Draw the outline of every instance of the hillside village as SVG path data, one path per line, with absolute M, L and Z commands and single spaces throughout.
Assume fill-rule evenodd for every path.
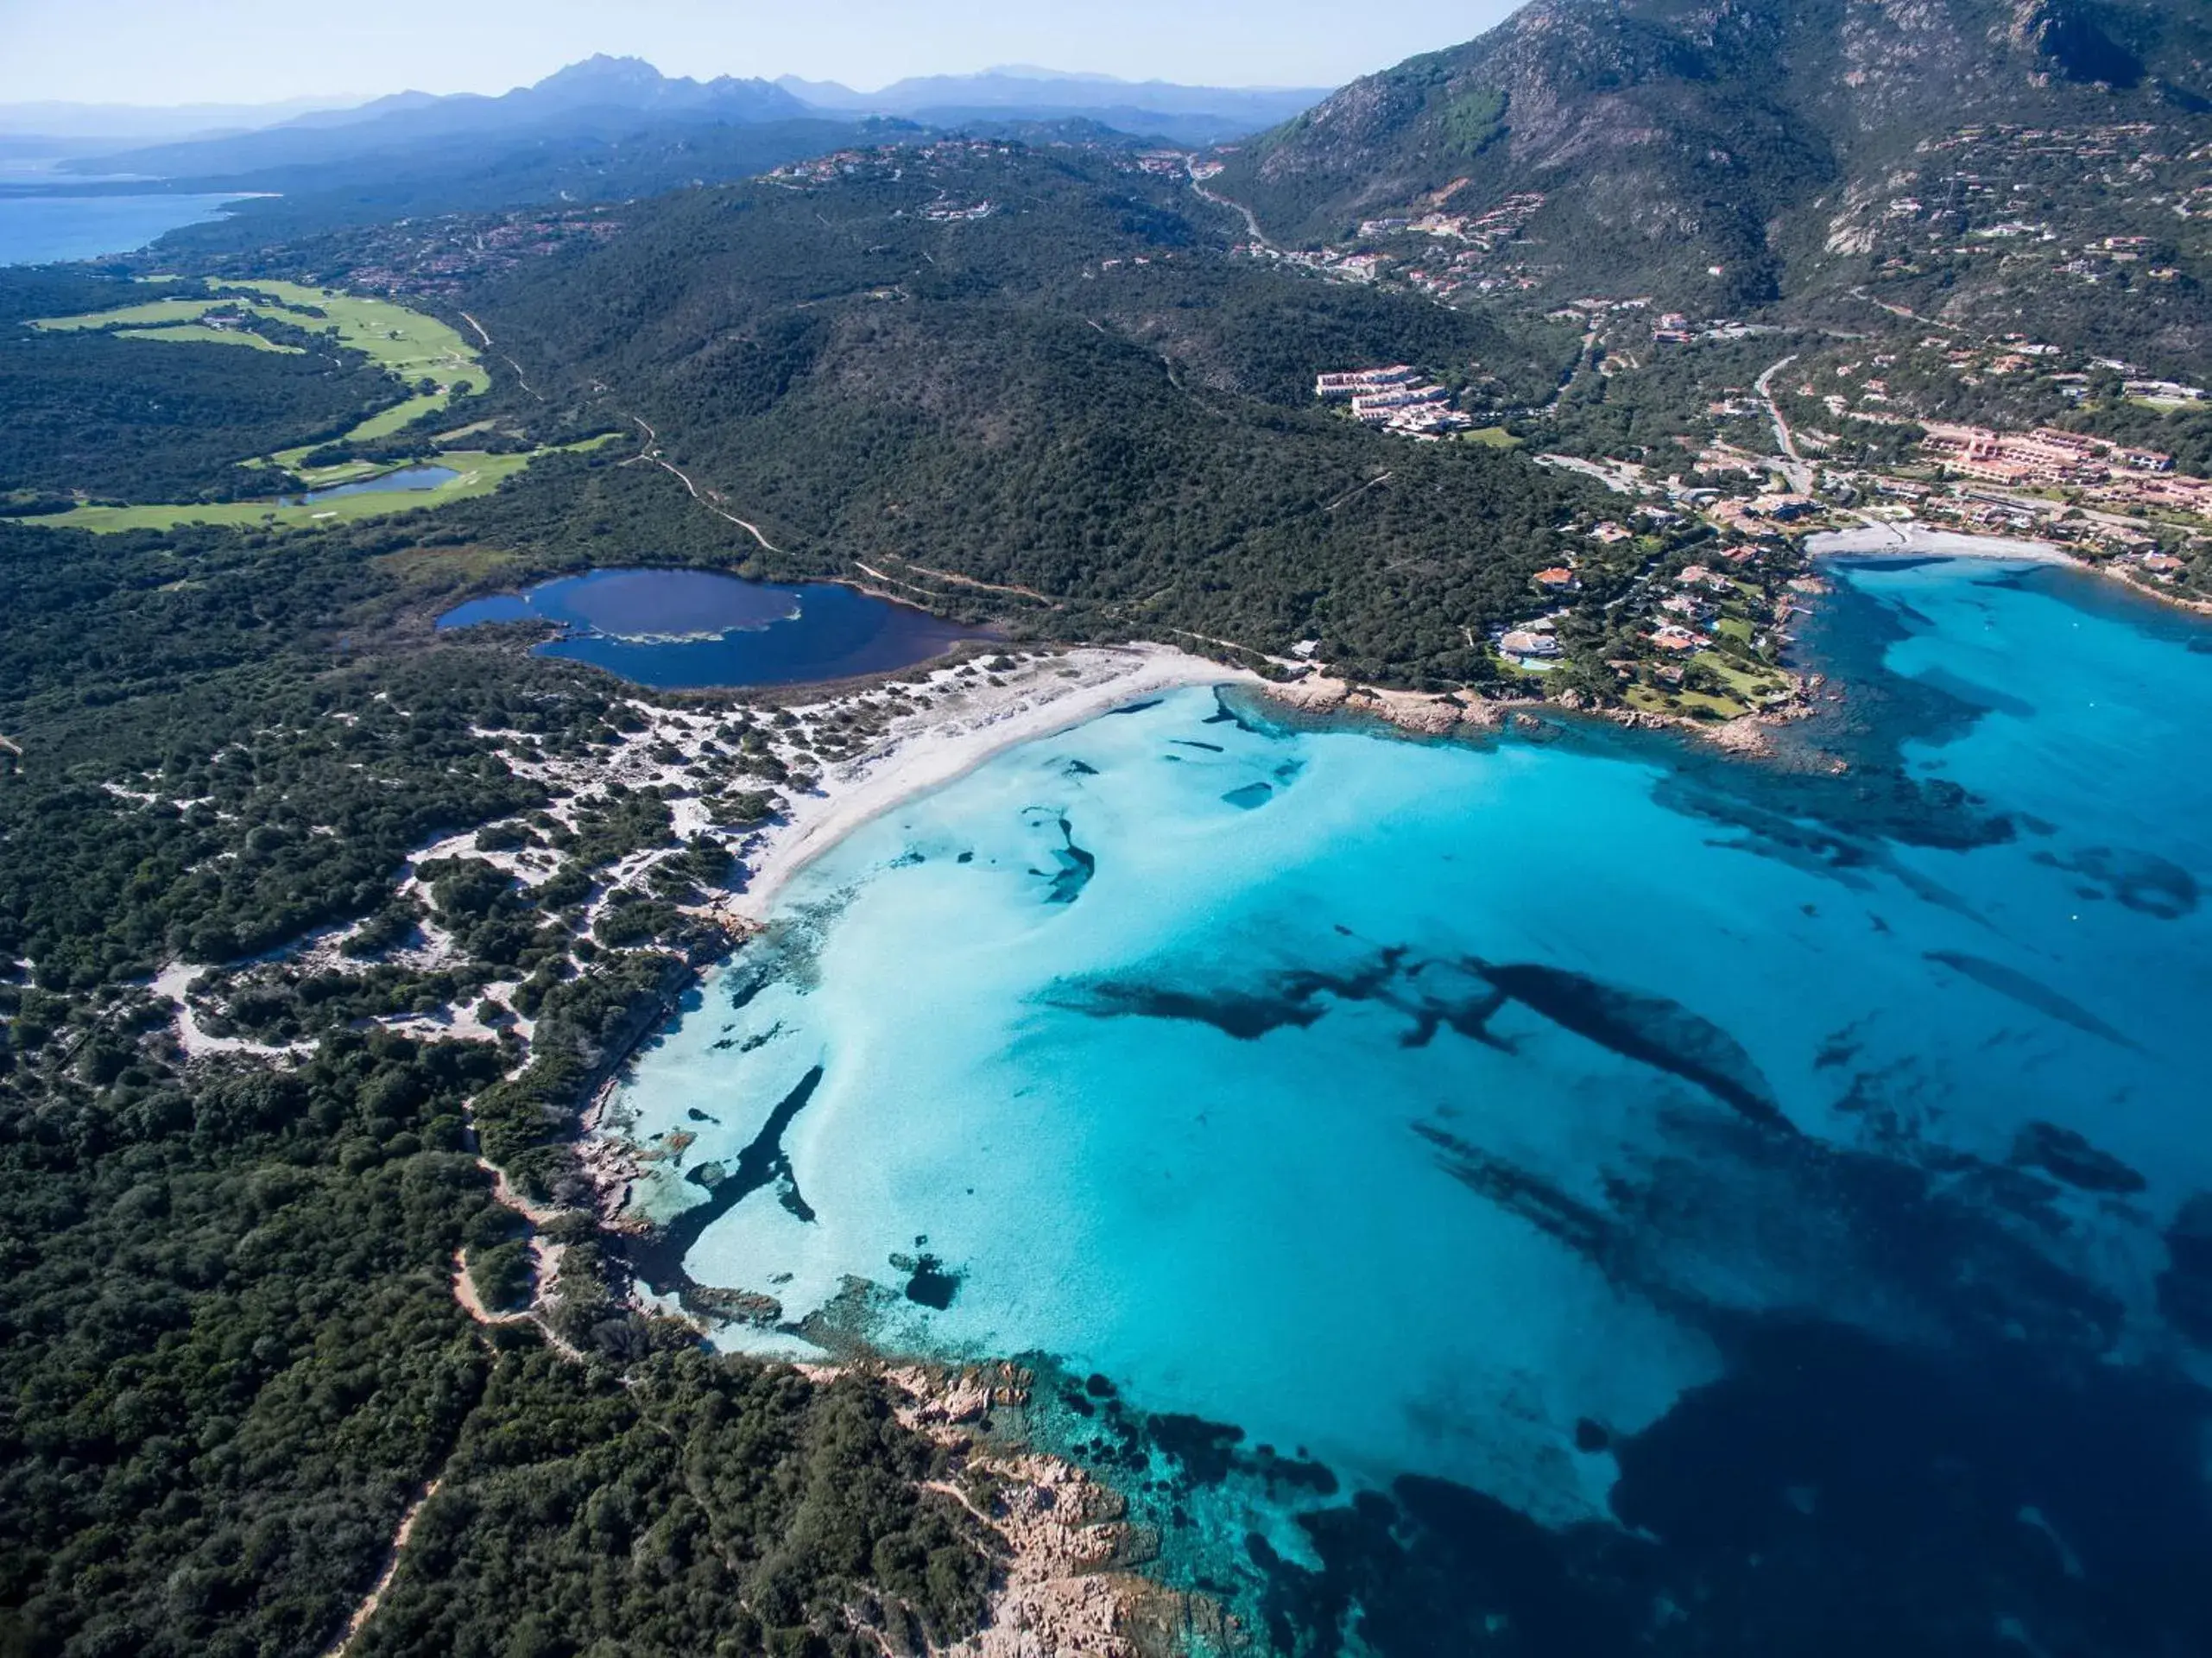
M 1827 588 L 1807 543 L 1823 535 L 1858 551 L 1905 550 L 1949 535 L 2006 539 L 2026 553 L 2035 544 L 2163 596 L 2195 603 L 2212 586 L 2212 484 L 2149 440 L 2054 425 L 2102 414 L 2126 426 L 2195 415 L 2205 394 L 2120 359 L 2086 358 L 2021 337 L 1978 341 L 1957 331 L 1891 342 L 1880 309 L 1868 307 L 1880 333 L 1843 337 L 1730 320 L 1697 323 L 1636 298 L 1583 298 L 1557 313 L 1587 329 L 1585 359 L 1552 409 L 1511 424 L 1552 444 L 1533 460 L 1589 478 L 1625 500 L 1612 517 L 1559 526 L 1558 561 L 1534 575 L 1525 617 L 1488 636 L 1501 674 L 1571 701 L 1616 699 L 1640 713 L 1710 721 L 1786 713 L 1806 692 L 1784 665 L 1797 613 Z M 1438 377 L 1399 364 L 1318 373 L 1315 397 L 1363 425 L 1419 441 L 1521 442 L 1504 428 L 1481 429 Z M 1610 445 L 1569 415 L 1577 400 L 1662 395 L 1666 444 Z M 1940 417 L 1971 410 L 1982 421 Z

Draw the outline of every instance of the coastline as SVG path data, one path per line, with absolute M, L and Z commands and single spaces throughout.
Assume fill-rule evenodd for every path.
M 959 690 L 910 717 L 863 755 L 826 767 L 818 792 L 791 800 L 784 818 L 764 830 L 745 857 L 749 873 L 745 889 L 717 906 L 724 917 L 748 928 L 762 926 L 778 895 L 803 870 L 858 828 L 897 807 L 957 780 L 1005 750 L 1058 734 L 1143 696 L 1190 687 L 1235 683 L 1266 685 L 1258 676 L 1166 645 L 1138 644 L 1121 647 L 1085 647 L 1046 659 L 1003 683 Z
M 2111 581 L 2133 595 L 2201 615 L 2212 615 L 2212 602 L 2129 577 L 2115 560 L 2087 560 L 2045 540 L 1936 530 L 1917 522 L 1900 524 L 1868 524 L 1859 529 L 1823 531 L 1807 537 L 1803 546 L 1809 560 L 1835 558 L 1868 560 L 1948 558 L 2057 566 Z
M 1917 522 L 1909 523 L 1869 523 L 1857 529 L 1822 531 L 1806 537 L 1803 546 L 1809 558 L 1910 559 L 1958 558 L 2000 561 L 2049 563 L 2089 569 L 2089 563 L 2051 542 L 2032 538 L 1983 535 L 1932 529 Z

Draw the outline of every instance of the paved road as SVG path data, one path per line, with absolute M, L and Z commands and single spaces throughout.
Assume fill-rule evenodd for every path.
M 1253 242 L 1261 248 L 1272 250 L 1273 245 L 1265 235 L 1254 212 L 1242 204 L 1209 191 L 1193 173 L 1191 180 L 1192 189 L 1200 198 L 1217 206 L 1233 210 L 1243 218 Z
M 1801 495 L 1811 495 L 1814 485 L 1813 467 L 1799 452 L 1793 435 L 1771 389 L 1774 377 L 1798 359 L 1794 353 L 1772 365 L 1760 376 L 1755 383 L 1756 393 L 1766 402 L 1785 464 L 1783 469 L 1793 490 Z

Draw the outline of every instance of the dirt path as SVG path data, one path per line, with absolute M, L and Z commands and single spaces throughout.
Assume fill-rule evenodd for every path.
M 901 560 L 905 568 L 939 581 L 966 588 L 1022 596 L 1058 609 L 1064 608 L 1062 603 L 1027 586 L 994 584 L 970 577 L 934 569 Z M 856 560 L 856 566 L 876 579 L 911 586 L 915 585 Z
M 384 1566 L 374 1586 L 350 1617 L 344 1631 L 326 1652 L 325 1658 L 342 1658 L 378 1609 L 396 1573 L 419 1516 L 428 1502 L 438 1494 L 443 1477 L 433 1479 L 405 1511 L 395 1533 Z
M 497 1311 L 485 1306 L 474 1283 L 463 1250 L 456 1250 L 452 1287 L 457 1302 L 475 1323 L 486 1328 L 528 1324 L 534 1326 L 546 1345 L 568 1360 L 581 1363 L 583 1356 L 579 1350 L 553 1330 L 542 1308 L 548 1291 L 557 1280 L 561 1246 L 546 1244 L 542 1238 L 532 1238 L 532 1250 L 535 1265 L 536 1288 L 529 1307 L 509 1312 Z
M 529 384 L 520 364 L 509 355 L 500 353 L 501 359 L 514 371 L 518 383 L 525 392 L 541 402 L 545 401 L 543 396 Z M 494 349 L 494 342 L 481 323 L 472 315 L 465 311 L 458 313 L 478 335 L 483 347 L 487 350 Z
M 465 1250 L 455 1251 L 452 1282 L 456 1300 L 476 1323 L 488 1326 L 515 1323 L 523 1320 L 528 1315 L 521 1312 L 502 1313 L 493 1311 L 484 1304 L 470 1273 Z
M 1324 508 L 1324 513 L 1332 513 L 1368 491 L 1388 481 L 1394 474 L 1387 471 L 1361 484 L 1342 496 Z
M 709 510 L 749 533 L 762 548 L 772 553 L 781 553 L 756 525 L 722 509 L 710 496 L 711 492 L 703 492 L 686 473 L 665 459 L 659 452 L 657 433 L 643 418 L 632 413 L 631 417 L 647 434 L 647 446 L 627 465 L 642 461 L 660 466 L 683 483 L 693 499 Z
M 1877 307 L 1895 317 L 1954 334 L 1964 332 L 1955 326 L 1913 311 L 1904 306 L 1874 297 L 1861 287 L 1850 289 L 1851 295 Z

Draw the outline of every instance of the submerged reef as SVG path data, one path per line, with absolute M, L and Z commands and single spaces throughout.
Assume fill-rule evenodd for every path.
M 1784 1132 L 1795 1132 L 1742 1044 L 1711 1022 L 1670 998 L 1631 991 L 1565 969 L 1531 964 L 1494 965 L 1471 956 L 1449 960 L 1416 956 L 1408 946 L 1389 946 L 1345 968 L 1304 967 L 1275 972 L 1252 986 L 1176 984 L 1172 968 L 1154 978 L 1081 980 L 1055 984 L 1042 997 L 1051 1006 L 1097 1018 L 1136 1017 L 1190 1021 L 1207 1024 L 1239 1041 L 1254 1041 L 1284 1028 L 1309 1028 L 1326 1016 L 1331 1003 L 1378 1002 L 1403 1014 L 1409 1022 L 1400 1041 L 1406 1047 L 1425 1046 L 1444 1028 L 1492 1047 L 1510 1047 L 1490 1029 L 1491 1020 L 1508 1003 L 1515 1003 L 1615 1054 L 1693 1083 L 1752 1122 Z

